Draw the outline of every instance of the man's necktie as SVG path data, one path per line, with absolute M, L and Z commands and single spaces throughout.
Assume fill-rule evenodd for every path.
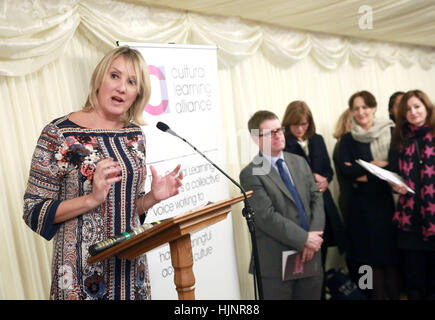
M 304 209 L 300 198 L 295 186 L 291 180 L 289 174 L 288 174 L 283 166 L 283 159 L 278 159 L 276 162 L 279 172 L 280 175 L 283 181 L 290 192 L 299 210 L 300 216 L 300 226 L 307 231 L 308 231 L 308 226 L 306 214 Z

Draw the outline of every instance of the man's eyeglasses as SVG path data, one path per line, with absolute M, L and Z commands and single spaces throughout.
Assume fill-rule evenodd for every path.
M 280 127 L 280 128 L 273 130 L 263 131 L 263 133 L 259 133 L 258 136 L 261 137 L 268 137 L 272 135 L 273 136 L 280 134 L 283 134 L 285 131 L 285 127 Z

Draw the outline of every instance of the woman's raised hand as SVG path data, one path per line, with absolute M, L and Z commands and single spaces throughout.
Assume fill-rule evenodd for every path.
M 152 165 L 150 168 L 152 175 L 151 192 L 154 199 L 158 202 L 169 198 L 179 193 L 179 188 L 182 184 L 183 174 L 180 170 L 181 165 L 179 164 L 173 171 L 162 177 L 158 175 L 156 170 Z
M 89 195 L 94 199 L 98 205 L 104 202 L 112 185 L 117 182 L 121 181 L 122 177 L 121 174 L 121 168 L 118 162 L 114 161 L 113 158 L 105 158 L 107 159 L 100 160 L 97 164 L 93 177 L 92 193 Z

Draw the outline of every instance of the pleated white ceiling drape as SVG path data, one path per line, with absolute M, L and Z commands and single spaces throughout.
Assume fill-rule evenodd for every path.
M 285 68 L 310 55 L 324 68 L 333 69 L 342 63 L 349 60 L 356 65 L 362 65 L 374 59 L 384 68 L 395 63 L 400 63 L 405 66 L 417 63 L 424 69 L 428 69 L 435 61 L 435 50 L 427 48 L 416 48 L 409 46 L 346 38 L 291 30 L 273 26 L 256 24 L 232 17 L 208 16 L 147 6 L 119 1 L 101 0 L 18 1 L 4 0 L 0 20 L 0 74 L 11 76 L 24 75 L 38 70 L 63 54 L 65 48 L 78 28 L 92 42 L 104 49 L 112 48 L 116 40 L 161 43 L 169 42 L 197 44 L 211 44 L 219 46 L 219 61 L 221 67 L 233 66 L 242 60 L 261 51 L 272 61 Z
M 255 0 L 190 0 L 186 1 L 174 0 L 141 0 L 142 3 L 210 15 L 229 16 L 234 16 L 259 23 L 274 25 L 292 29 L 333 34 L 351 38 L 375 39 L 383 42 L 395 42 L 435 47 L 435 2 L 431 0 L 378 0 L 374 1 L 360 0 Z
M 387 100 L 394 91 L 420 88 L 434 98 L 435 55 L 433 49 L 316 34 L 249 22 L 239 19 L 196 14 L 146 6 L 142 3 L 103 0 L 21 1 L 4 0 L 0 6 L 0 93 L 2 116 L 0 120 L 2 143 L 0 150 L 0 204 L 3 211 L 0 215 L 0 299 L 48 299 L 50 280 L 51 244 L 34 234 L 22 221 L 23 198 L 31 158 L 37 138 L 44 125 L 56 117 L 80 109 L 87 95 L 89 78 L 95 65 L 108 49 L 114 47 L 116 40 L 126 41 L 164 43 L 213 44 L 218 46 L 219 69 L 218 76 L 227 155 L 227 169 L 236 179 L 241 169 L 256 151 L 248 137 L 246 123 L 252 113 L 260 109 L 269 109 L 281 117 L 288 103 L 293 100 L 305 100 L 312 110 L 318 133 L 322 134 L 331 153 L 335 142 L 332 137 L 333 127 L 340 113 L 345 109 L 349 96 L 357 90 L 368 89 L 375 95 L 379 104 L 377 116 L 387 117 Z M 247 274 L 250 252 L 250 239 L 244 220 L 236 206 L 233 215 L 242 299 L 252 299 L 252 278 Z M 234 196 L 239 191 L 231 186 L 231 192 Z M 336 195 L 336 185 L 332 183 L 333 194 Z

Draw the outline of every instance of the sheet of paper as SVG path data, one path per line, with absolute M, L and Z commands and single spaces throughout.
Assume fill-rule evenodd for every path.
M 396 185 L 402 185 L 402 184 L 406 186 L 408 191 L 409 192 L 414 194 L 415 193 L 412 189 L 408 187 L 401 177 L 397 174 L 395 173 L 379 167 L 375 165 L 360 159 L 356 160 L 356 162 L 368 171 L 379 178 L 386 181 Z

